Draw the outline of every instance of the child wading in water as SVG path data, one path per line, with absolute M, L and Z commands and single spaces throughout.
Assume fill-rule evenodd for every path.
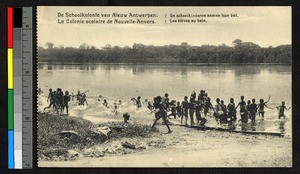
M 271 109 L 273 109 L 269 107 L 265 104 L 269 102 L 271 96 L 270 95 L 268 101 L 264 102 L 264 100 L 262 99 L 260 99 L 260 103 L 258 105 L 259 113 L 259 117 L 262 116 L 262 120 L 264 120 L 264 114 L 265 110 L 264 112 L 264 107 Z
M 218 97 L 216 100 L 217 104 L 215 106 L 215 111 L 214 113 L 215 119 L 217 123 L 218 124 L 222 123 L 221 122 L 221 118 L 225 115 L 224 114 L 222 106 L 222 103 L 221 105 L 220 100 Z
M 86 94 L 83 94 L 79 102 L 79 105 L 86 105 L 84 104 L 88 105 L 86 98 Z
M 124 121 L 123 125 L 127 125 L 128 123 L 128 119 L 129 121 L 130 117 L 129 113 L 125 112 L 127 113 L 123 114 Z
M 205 100 L 204 109 L 204 116 L 206 117 L 209 110 L 209 109 L 213 109 L 214 111 L 214 109 L 210 101 L 211 101 L 209 97 L 208 97 L 206 101 Z
M 181 107 L 179 100 L 177 103 L 176 109 L 178 118 L 181 118 L 183 113 L 182 109 L 182 105 Z
M 181 118 L 181 123 L 182 125 L 183 117 L 184 115 L 185 118 L 185 125 L 187 125 L 188 112 L 189 108 L 189 102 L 187 101 L 188 97 L 186 95 L 184 98 L 184 101 L 182 101 L 183 115 Z
M 286 109 L 285 103 L 283 100 L 281 105 L 276 107 L 278 109 L 279 113 L 278 119 L 282 118 L 280 117 L 286 118 L 285 113 L 284 115 L 285 110 L 289 110 L 290 108 L 291 107 L 287 108 Z
M 162 102 L 166 107 L 168 112 L 169 108 L 169 104 L 170 106 L 169 99 L 170 101 L 169 96 L 169 94 L 167 93 L 166 92 L 163 98 L 162 96 Z
M 137 109 L 141 108 L 142 106 L 141 97 L 139 96 L 138 95 L 137 99 L 133 97 L 134 98 L 130 99 L 136 102 Z
M 251 110 L 251 102 L 249 99 L 247 102 L 246 109 L 247 114 L 246 112 L 247 118 L 248 119 L 252 120 L 251 119 L 251 114 L 250 116 Z
M 168 118 L 171 116 L 175 117 L 173 118 L 176 119 L 176 114 L 177 116 L 176 109 L 176 101 L 174 100 L 172 100 L 170 104 L 171 112 L 168 116 Z
M 228 122 L 228 118 L 227 109 L 226 105 L 225 105 L 223 100 L 221 100 L 221 106 L 223 113 L 223 117 L 220 118 L 220 123 L 227 123 Z
M 66 112 L 68 116 L 69 105 L 68 102 L 69 104 L 70 99 L 71 99 L 68 91 L 66 91 L 64 96 L 63 97 L 63 111 L 65 107 L 66 108 Z
M 114 109 L 111 111 L 116 115 L 118 115 L 118 109 L 117 111 L 118 107 L 117 103 L 114 103 Z
M 244 123 L 248 122 L 248 118 L 246 108 L 246 102 L 244 100 L 244 96 L 241 96 L 241 100 L 238 105 L 237 105 L 235 109 L 237 109 L 240 105 L 240 109 L 241 121 Z
M 250 106 L 250 111 L 251 121 L 252 125 L 255 125 L 255 120 L 257 109 L 257 103 L 256 105 L 255 100 L 253 97 L 252 102 L 252 104 Z
M 194 121 L 194 117 L 195 105 L 195 101 L 192 95 L 190 98 L 189 110 L 190 120 L 190 126 L 193 126 L 195 124 Z
M 235 105 L 234 100 L 233 98 L 230 98 L 230 102 L 227 107 L 228 109 L 228 115 L 230 119 L 230 122 L 235 121 L 237 120 L 236 113 L 236 109 Z
M 56 110 L 57 110 L 57 107 L 55 101 L 54 103 L 55 97 L 55 91 L 52 91 L 51 87 L 49 90 L 48 98 L 47 96 L 47 102 L 50 102 L 49 106 L 44 108 L 44 110 L 48 109 L 52 107 Z
M 108 107 L 108 103 L 106 99 L 104 99 L 102 105 L 107 108 Z
M 195 111 L 197 123 L 197 125 L 200 125 L 201 121 L 201 106 L 200 102 L 197 102 L 196 106 L 195 107 Z

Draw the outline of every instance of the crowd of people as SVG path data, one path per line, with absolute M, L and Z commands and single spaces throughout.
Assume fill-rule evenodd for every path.
M 177 117 L 181 119 L 181 124 L 187 125 L 188 117 L 190 120 L 190 127 L 195 125 L 204 126 L 207 120 L 206 121 L 207 114 L 213 112 L 212 116 L 214 117 L 218 124 L 227 124 L 232 125 L 235 121 L 240 121 L 243 123 L 247 123 L 250 119 L 251 125 L 255 125 L 257 113 L 260 118 L 264 121 L 265 112 L 265 108 L 274 109 L 266 105 L 272 96 L 269 96 L 268 100 L 260 99 L 258 104 L 256 104 L 256 100 L 254 98 L 250 101 L 245 102 L 244 96 L 241 96 L 240 101 L 236 106 L 233 98 L 230 98 L 230 102 L 225 106 L 224 101 L 217 98 L 215 106 L 212 105 L 211 100 L 207 93 L 202 89 L 196 98 L 196 92 L 192 92 L 190 97 L 188 101 L 188 96 L 185 96 L 182 102 L 169 99 L 169 95 L 166 93 L 164 97 L 158 96 L 153 99 L 153 104 L 150 102 L 148 102 L 148 108 L 155 113 L 156 118 L 152 126 L 153 128 L 157 121 L 162 118 L 169 131 L 171 131 L 167 123 L 170 116 Z M 284 113 L 285 111 L 290 109 L 285 106 L 284 100 L 280 105 L 275 108 L 279 111 L 278 120 L 282 117 L 286 117 Z M 240 118 L 241 119 L 237 120 L 237 110 L 239 107 Z M 167 114 L 169 110 L 172 113 Z M 195 122 L 194 115 L 196 118 L 196 123 Z M 185 121 L 183 124 L 183 120 Z
M 73 101 L 75 97 L 78 102 L 78 105 L 88 105 L 86 98 L 86 94 L 85 93 L 89 91 L 86 91 L 81 93 L 78 89 L 78 91 L 76 95 L 70 94 L 69 91 L 67 91 L 63 92 L 61 88 L 57 88 L 57 90 L 55 91 L 51 89 L 50 87 L 49 92 L 47 99 L 47 102 L 49 102 L 49 106 L 44 108 L 44 110 L 49 109 L 54 109 L 55 112 L 57 112 L 57 114 L 63 114 L 66 108 L 66 113 L 68 116 L 69 112 L 69 103 L 72 98 Z M 40 91 L 39 93 L 41 93 Z
M 155 113 L 155 120 L 152 127 L 156 126 L 157 121 L 162 118 L 164 123 L 167 127 L 169 132 L 171 132 L 168 119 L 172 117 L 180 119 L 181 123 L 187 125 L 188 117 L 190 121 L 190 126 L 198 125 L 203 127 L 207 121 L 207 115 L 214 117 L 218 124 L 228 124 L 230 125 L 237 121 L 241 121 L 242 123 L 246 123 L 250 120 L 252 125 L 255 125 L 257 113 L 263 121 L 265 116 L 265 108 L 273 109 L 266 104 L 270 101 L 271 96 L 269 96 L 268 100 L 260 99 L 257 105 L 255 99 L 245 101 L 244 96 L 241 96 L 240 100 L 236 106 L 234 99 L 232 97 L 227 105 L 220 98 L 216 98 L 216 102 L 215 106 L 211 103 L 211 99 L 205 91 L 206 90 L 201 90 L 198 96 L 194 90 L 189 97 L 185 96 L 182 102 L 173 100 L 171 101 L 167 92 L 163 97 L 160 96 L 154 97 L 153 102 L 146 100 L 143 103 L 140 96 L 131 99 L 137 107 L 139 109 L 146 105 L 149 110 L 153 113 Z M 59 114 L 63 114 L 65 110 L 68 115 L 69 109 L 69 102 L 76 99 L 79 105 L 88 105 L 86 98 L 86 93 L 89 91 L 82 92 L 78 91 L 75 95 L 71 94 L 67 91 L 63 92 L 61 88 L 57 88 L 54 92 L 50 87 L 47 99 L 49 106 L 44 108 L 44 110 L 52 108 Z M 284 111 L 291 109 L 285 106 L 285 101 L 275 108 L 279 111 L 278 118 L 285 117 Z M 113 106 L 113 111 L 117 116 L 118 112 L 118 108 L 122 103 L 121 99 L 119 102 L 115 102 Z M 100 95 L 98 101 L 103 102 L 102 105 L 107 108 L 109 107 L 107 100 Z M 237 119 L 237 110 L 239 107 L 240 119 Z M 194 118 L 195 115 L 196 121 Z

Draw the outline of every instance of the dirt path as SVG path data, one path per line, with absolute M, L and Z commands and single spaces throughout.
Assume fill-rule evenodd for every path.
M 166 134 L 167 130 L 165 126 L 159 125 L 159 133 L 154 133 L 151 137 L 143 139 L 141 138 L 127 139 L 130 142 L 148 143 L 152 140 L 158 141 L 159 140 L 163 142 L 163 146 L 157 147 L 147 145 L 145 150 L 131 150 L 129 154 L 113 154 L 95 158 L 85 157 L 80 157 L 74 161 L 39 161 L 39 167 L 126 167 L 292 167 L 292 139 L 289 137 L 279 137 L 259 135 L 246 135 L 235 133 L 212 131 L 200 131 L 188 128 L 176 126 L 171 127 L 173 131 L 171 134 Z M 103 148 L 112 147 L 119 144 L 126 139 L 121 139 L 110 143 L 96 147 L 94 148 Z

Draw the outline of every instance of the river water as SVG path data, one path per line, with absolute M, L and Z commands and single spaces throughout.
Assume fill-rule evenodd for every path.
M 193 90 L 198 94 L 201 89 L 205 90 L 213 102 L 218 98 L 223 99 L 226 105 L 231 97 L 235 99 L 235 103 L 238 103 L 241 95 L 245 95 L 245 100 L 250 100 L 255 97 L 257 104 L 260 98 L 267 100 L 270 94 L 272 96 L 268 105 L 275 110 L 266 109 L 266 120 L 276 120 L 278 114 L 276 108 L 283 100 L 289 108 L 292 104 L 292 88 L 291 65 L 204 65 L 198 64 L 194 65 L 168 64 L 154 64 L 150 65 L 140 64 L 70 64 L 38 63 L 38 87 L 42 89 L 46 95 L 49 88 L 55 89 L 59 87 L 64 91 L 67 90 L 76 94 L 77 90 L 84 91 L 89 90 L 87 97 L 89 102 L 97 102 L 97 98 L 100 94 L 109 101 L 109 104 L 112 108 L 112 103 L 122 100 L 123 103 L 132 104 L 130 100 L 133 97 L 141 96 L 142 100 L 147 99 L 151 100 L 154 96 L 161 95 L 168 93 L 171 100 L 183 100 L 183 96 L 189 96 Z M 291 120 L 291 111 L 287 111 L 286 114 L 289 120 Z M 89 105 L 91 113 L 95 113 L 97 109 L 95 110 L 91 109 L 93 105 Z M 134 109 L 130 106 L 126 106 L 130 110 Z

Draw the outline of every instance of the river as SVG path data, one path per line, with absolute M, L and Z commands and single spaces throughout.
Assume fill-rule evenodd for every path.
M 129 103 L 132 97 L 142 96 L 142 100 L 147 99 L 152 100 L 154 96 L 161 95 L 168 93 L 171 100 L 183 100 L 183 96 L 190 96 L 191 92 L 195 91 L 198 95 L 200 90 L 205 90 L 214 103 L 216 98 L 223 99 L 227 105 L 230 98 L 234 98 L 236 105 L 239 101 L 241 95 L 244 95 L 246 100 L 256 99 L 257 103 L 261 98 L 267 100 L 270 94 L 271 98 L 267 105 L 275 109 L 271 110 L 266 108 L 266 119 L 275 120 L 278 116 L 276 108 L 282 101 L 285 101 L 287 107 L 292 106 L 292 75 L 291 65 L 229 65 L 177 64 L 78 64 L 68 64 L 48 63 L 42 62 L 38 64 L 38 87 L 42 89 L 46 95 L 49 88 L 55 89 L 59 87 L 64 91 L 67 90 L 76 94 L 77 90 L 84 91 L 89 90 L 87 97 L 90 102 L 96 101 L 97 97 L 101 95 L 109 101 L 110 106 L 115 102 L 121 100 L 125 103 Z M 291 116 L 291 110 L 285 113 L 290 118 Z M 95 114 L 96 110 L 91 109 L 90 112 Z

